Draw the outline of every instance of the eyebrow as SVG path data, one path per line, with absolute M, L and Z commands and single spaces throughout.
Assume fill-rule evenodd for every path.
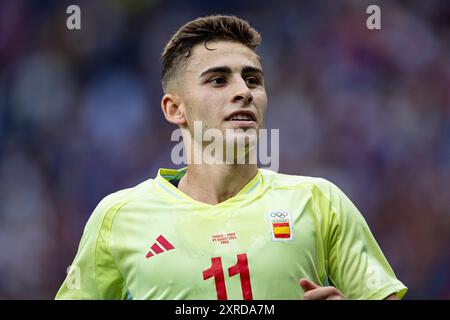
M 226 66 L 219 66 L 215 67 L 212 67 L 207 69 L 200 74 L 200 78 L 208 74 L 215 73 L 220 73 L 231 74 L 232 72 L 231 68 L 230 68 Z M 244 66 L 242 70 L 242 73 L 258 73 L 262 75 L 263 76 L 264 75 L 262 70 L 258 68 L 251 66 Z

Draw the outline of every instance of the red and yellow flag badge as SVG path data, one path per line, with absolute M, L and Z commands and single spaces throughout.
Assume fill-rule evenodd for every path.
M 272 239 L 274 241 L 289 240 L 293 240 L 292 224 L 291 223 L 289 213 L 286 211 L 272 211 L 268 213 L 268 217 L 271 229 Z

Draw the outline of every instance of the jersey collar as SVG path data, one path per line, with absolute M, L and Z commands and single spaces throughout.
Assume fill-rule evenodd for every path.
M 198 201 L 192 198 L 180 190 L 168 181 L 174 179 L 181 179 L 185 175 L 187 171 L 187 167 L 179 169 L 160 168 L 155 179 L 157 186 L 165 193 L 169 196 L 174 197 L 179 199 L 183 199 L 200 204 L 206 206 L 222 206 L 239 201 L 244 199 L 249 198 L 248 196 L 256 192 L 262 188 L 262 175 L 259 168 L 256 175 L 234 196 L 216 205 L 212 205 Z

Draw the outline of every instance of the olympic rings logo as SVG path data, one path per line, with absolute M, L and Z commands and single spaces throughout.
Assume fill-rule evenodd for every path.
M 282 218 L 280 219 L 286 218 L 288 214 L 286 213 L 288 212 L 273 212 L 270 214 L 271 218 Z

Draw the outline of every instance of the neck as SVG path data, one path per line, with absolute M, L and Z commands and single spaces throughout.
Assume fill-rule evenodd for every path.
M 178 187 L 182 191 L 194 199 L 198 201 L 214 205 L 222 202 L 234 196 L 241 191 L 250 180 L 256 176 L 258 170 L 256 164 L 211 165 L 203 164 L 189 164 L 186 173 L 180 181 Z

